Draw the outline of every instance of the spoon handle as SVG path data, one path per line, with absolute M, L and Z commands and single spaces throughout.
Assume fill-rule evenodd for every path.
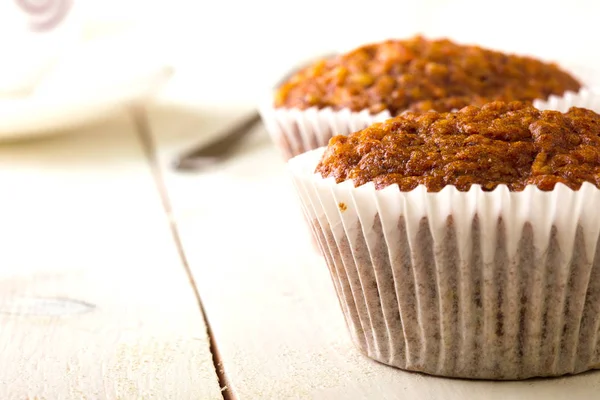
M 174 161 L 174 167 L 179 170 L 197 170 L 201 168 L 212 164 L 218 161 L 238 143 L 243 136 L 260 121 L 260 115 L 255 111 L 249 115 L 229 127 L 214 140 L 207 143 L 196 146 L 191 151 L 179 155 Z

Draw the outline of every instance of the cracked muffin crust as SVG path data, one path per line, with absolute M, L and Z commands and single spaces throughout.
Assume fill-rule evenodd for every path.
M 472 184 L 480 184 L 483 190 L 493 190 L 500 184 L 506 184 L 511 191 L 521 191 L 528 185 L 535 185 L 542 190 L 552 190 L 558 182 L 576 190 L 586 181 L 600 187 L 600 115 L 590 110 L 573 107 L 566 113 L 555 111 L 541 111 L 524 102 L 491 102 L 482 107 L 468 106 L 457 112 L 443 113 L 434 112 L 420 113 L 406 112 L 394 118 L 346 136 L 340 135 L 333 137 L 316 169 L 324 177 L 333 177 L 339 182 L 352 179 L 357 187 L 372 180 L 379 189 L 397 183 L 401 191 L 409 191 L 422 183 L 431 192 L 436 192 L 451 184 L 461 191 L 468 191 Z

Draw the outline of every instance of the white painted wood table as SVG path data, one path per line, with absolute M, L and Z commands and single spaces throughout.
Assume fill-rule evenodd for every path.
M 600 397 L 600 372 L 560 379 L 517 382 L 478 382 L 437 378 L 395 370 L 365 358 L 351 345 L 324 261 L 312 250 L 284 165 L 262 129 L 257 129 L 233 159 L 198 173 L 181 174 L 170 169 L 171 157 L 206 132 L 215 131 L 240 111 L 223 109 L 219 112 L 152 107 L 146 112 L 125 112 L 83 132 L 32 142 L 0 146 L 0 244 L 0 399 L 463 399 L 595 399 Z

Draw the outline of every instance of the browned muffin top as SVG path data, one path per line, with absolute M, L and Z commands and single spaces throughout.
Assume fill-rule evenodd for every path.
M 580 89 L 580 82 L 554 65 L 531 58 L 506 54 L 474 46 L 460 45 L 447 40 L 428 40 L 418 36 L 409 40 L 390 40 L 380 43 L 366 45 L 346 54 L 318 62 L 300 71 L 278 89 L 275 98 L 275 107 L 307 109 L 311 107 L 340 109 L 347 108 L 356 111 L 368 109 L 372 114 L 388 109 L 394 116 L 405 110 L 420 111 L 436 110 L 440 112 L 449 111 L 469 105 L 480 106 L 490 101 L 531 101 L 538 98 L 545 99 L 551 94 L 562 95 L 566 90 L 576 91 Z
M 423 183 L 430 192 L 437 192 L 447 185 L 454 185 L 459 191 L 467 191 L 472 184 L 480 184 L 484 190 L 493 190 L 498 184 L 506 184 L 511 191 L 522 191 L 526 185 L 532 184 L 543 190 L 552 190 L 559 181 L 577 191 L 585 180 L 600 188 L 600 115 L 590 110 L 573 107 L 566 113 L 555 111 L 539 111 L 527 102 L 491 102 L 482 107 L 468 106 L 457 112 L 443 113 L 432 112 L 422 113 L 406 112 L 399 116 L 347 136 L 339 135 L 332 138 L 316 170 L 324 177 L 333 177 L 339 182 L 352 178 L 356 187 L 372 181 L 378 189 L 397 183 L 401 191 L 408 191 Z

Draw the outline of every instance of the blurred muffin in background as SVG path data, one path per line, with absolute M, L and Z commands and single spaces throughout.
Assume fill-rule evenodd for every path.
M 316 62 L 301 70 L 276 89 L 270 102 L 261 107 L 261 114 L 271 136 L 287 158 L 324 145 L 334 134 L 347 134 L 364 128 L 375 121 L 380 121 L 407 111 L 450 111 L 470 105 L 480 106 L 491 101 L 525 101 L 544 100 L 552 95 L 561 96 L 568 92 L 578 92 L 582 85 L 578 80 L 552 63 L 546 63 L 530 57 L 512 55 L 475 46 L 457 44 L 447 39 L 429 40 L 421 36 L 405 40 L 390 40 L 363 46 L 345 54 Z

